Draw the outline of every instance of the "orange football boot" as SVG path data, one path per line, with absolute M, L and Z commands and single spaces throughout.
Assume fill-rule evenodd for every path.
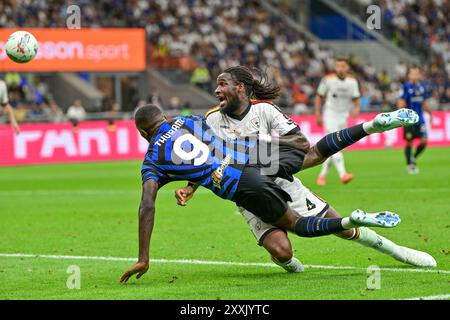
M 353 175 L 351 173 L 347 173 L 345 174 L 340 178 L 342 183 L 345 184 L 349 183 L 353 178 Z
M 316 183 L 318 184 L 316 185 L 322 186 L 326 185 L 326 177 L 324 176 L 319 176 L 317 179 Z

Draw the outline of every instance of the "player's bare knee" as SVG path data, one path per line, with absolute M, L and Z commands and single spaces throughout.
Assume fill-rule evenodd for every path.
M 281 230 L 277 230 L 270 233 L 266 238 L 263 243 L 263 245 L 273 258 L 280 262 L 284 262 L 288 261 L 292 258 L 293 254 L 292 247 L 290 242 L 286 234 Z
M 291 258 L 292 260 L 293 254 L 292 249 L 289 249 L 285 247 L 277 247 L 276 250 L 277 251 L 271 252 L 271 256 L 278 261 L 283 263 L 289 261 Z

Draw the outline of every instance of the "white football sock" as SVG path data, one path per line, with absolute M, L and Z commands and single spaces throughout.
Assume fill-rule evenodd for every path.
M 349 230 L 347 229 L 352 229 L 358 226 L 355 225 L 351 222 L 349 217 L 344 217 L 343 219 L 342 217 L 341 224 L 343 228 Z
M 290 273 L 296 273 L 303 272 L 304 270 L 304 268 L 300 261 L 294 257 L 293 257 L 289 260 L 285 262 L 280 262 L 274 258 L 272 257 L 273 262 L 275 263 Z
M 419 251 L 395 244 L 395 243 L 388 239 L 379 235 L 374 231 L 368 228 L 363 227 L 359 228 L 360 232 L 359 238 L 355 239 L 355 241 L 361 244 L 375 249 L 376 250 L 386 254 L 399 261 L 416 266 L 425 267 L 434 267 L 437 265 L 436 262 L 432 256 L 424 252 Z
M 373 120 L 366 122 L 363 123 L 363 129 L 366 133 L 370 135 L 371 134 L 376 133 L 376 132 L 373 125 Z
M 391 256 L 397 255 L 401 247 L 396 244 L 390 240 L 384 237 L 379 235 L 374 231 L 368 228 L 364 227 L 359 228 L 360 233 L 358 238 L 354 240 L 362 245 L 372 248 L 383 253 L 387 254 Z
M 333 163 L 336 168 L 338 173 L 341 178 L 347 173 L 345 167 L 344 158 L 342 152 L 339 152 L 331 156 L 331 159 Z
M 321 176 L 326 177 L 327 175 L 332 162 L 331 163 L 331 158 L 327 158 L 322 165 L 321 170 L 319 176 Z

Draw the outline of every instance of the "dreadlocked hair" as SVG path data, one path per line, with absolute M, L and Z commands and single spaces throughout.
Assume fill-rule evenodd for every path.
M 237 83 L 241 82 L 245 85 L 246 91 L 247 96 L 251 99 L 264 100 L 275 100 L 280 94 L 281 87 L 271 84 L 268 78 L 267 72 L 262 72 L 259 80 L 254 78 L 252 73 L 250 69 L 244 66 L 235 66 L 229 68 L 224 71 L 224 73 L 229 73 L 232 77 Z

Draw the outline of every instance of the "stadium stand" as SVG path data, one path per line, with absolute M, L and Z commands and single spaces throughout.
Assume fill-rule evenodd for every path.
M 378 31 L 395 44 L 417 55 L 429 66 L 426 77 L 430 82 L 440 103 L 445 104 L 450 102 L 450 83 L 449 79 L 450 71 L 450 29 L 448 25 L 448 18 L 450 15 L 450 2 L 446 0 L 378 0 L 371 1 L 364 0 L 338 0 L 337 2 L 343 7 L 347 8 L 353 12 L 357 12 L 361 19 L 367 19 L 366 9 L 368 5 L 376 5 L 381 7 L 383 27 Z
M 227 66 L 241 64 L 269 71 L 270 77 L 285 89 L 277 104 L 294 113 L 312 112 L 312 102 L 318 82 L 323 75 L 331 72 L 335 56 L 331 49 L 292 28 L 286 23 L 283 14 L 275 14 L 266 10 L 258 1 L 216 0 L 158 0 L 152 1 L 137 0 L 95 1 L 81 1 L 82 27 L 145 27 L 150 48 L 150 68 L 155 68 L 168 77 L 175 72 L 174 78 L 194 85 L 212 95 L 216 76 Z M 450 102 L 448 30 L 442 30 L 442 23 L 448 16 L 448 1 L 423 1 L 418 5 L 403 1 L 373 1 L 383 6 L 389 27 L 387 31 L 398 45 L 406 43 L 419 43 L 432 51 L 430 67 L 426 71 L 426 77 L 435 90 L 434 97 L 438 102 L 437 106 Z M 376 70 L 373 66 L 359 62 L 353 57 L 348 57 L 360 83 L 363 99 L 363 110 L 386 110 L 392 108 L 401 82 L 405 76 L 407 65 L 402 63 L 397 66 L 395 75 L 391 76 L 384 70 Z M 65 3 L 60 1 L 47 1 L 3 1 L 0 5 L 0 27 L 64 27 Z M 45 118 L 49 112 L 44 110 L 55 108 L 51 91 L 39 77 L 34 77 L 34 82 L 25 84 L 23 75 L 8 75 L 13 105 L 19 113 L 25 114 L 19 119 L 32 121 Z M 344 5 L 367 5 L 365 0 L 346 1 Z M 130 96 L 131 103 L 135 105 L 140 101 L 136 96 Z M 96 110 L 101 112 L 102 107 L 91 108 L 87 106 L 87 111 Z M 70 106 L 60 106 L 65 113 Z M 166 107 L 170 99 L 160 102 Z M 149 92 L 149 97 L 162 94 Z

